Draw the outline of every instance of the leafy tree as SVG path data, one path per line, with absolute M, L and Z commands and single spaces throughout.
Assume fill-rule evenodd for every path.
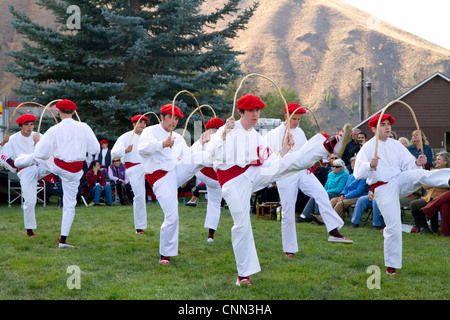
M 237 56 L 242 53 L 234 50 L 227 42 L 236 36 L 237 31 L 244 29 L 257 7 L 258 2 L 242 10 L 238 7 L 240 0 L 228 0 L 213 12 L 206 13 L 201 11 L 202 0 L 40 0 L 37 4 L 53 13 L 55 21 L 61 25 L 56 30 L 39 25 L 10 5 L 10 12 L 14 15 L 13 26 L 25 39 L 22 49 L 6 53 L 14 59 L 5 69 L 23 80 L 16 92 L 21 100 L 35 100 L 45 105 L 55 99 L 67 98 L 76 102 L 81 120 L 90 124 L 99 137 L 115 138 L 130 127 L 129 119 L 135 114 L 151 111 L 157 112 L 162 104 L 171 103 L 175 95 L 182 90 L 187 90 L 195 95 L 200 104 L 209 104 L 219 113 L 231 108 L 231 103 L 218 93 L 241 74 Z M 176 102 L 185 113 L 189 113 L 196 107 L 191 97 L 183 95 Z M 67 8 L 74 5 L 77 10 L 70 12 Z M 228 21 L 224 27 L 219 28 L 218 23 Z M 79 28 L 72 28 L 78 18 Z

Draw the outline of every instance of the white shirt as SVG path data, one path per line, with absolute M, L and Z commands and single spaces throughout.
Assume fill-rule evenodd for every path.
M 163 148 L 162 143 L 169 137 L 170 132 L 164 130 L 160 123 L 152 126 L 150 126 L 144 129 L 141 135 L 138 146 L 138 153 L 142 158 L 142 163 L 146 174 L 150 174 L 158 170 L 170 171 L 174 169 L 179 160 L 191 153 L 183 137 L 179 134 L 173 131 L 172 134 L 172 138 L 174 138 L 174 144 L 171 148 L 169 147 Z
M 122 135 L 118 138 L 111 151 L 112 158 L 120 158 L 122 163 L 130 162 L 133 163 L 142 163 L 142 158 L 138 152 L 138 147 L 140 139 L 140 135 L 136 134 L 133 129 L 132 131 L 127 132 Z M 133 145 L 131 152 L 125 154 L 125 150 L 130 144 Z M 131 143 L 129 142 L 132 138 Z
M 277 154 L 281 151 L 282 147 L 283 137 L 286 131 L 286 137 L 289 133 L 286 129 L 284 122 L 281 125 L 274 129 L 269 132 L 265 137 L 268 144 L 272 151 Z M 299 150 L 307 141 L 307 139 L 303 131 L 299 126 L 294 129 L 290 128 L 290 131 L 293 136 L 295 143 L 294 147 L 288 152 L 294 152 Z
M 375 143 L 376 139 L 373 138 L 366 142 L 360 150 L 357 155 L 353 174 L 356 179 L 367 179 L 367 184 L 371 185 L 377 182 L 389 182 L 390 180 L 401 172 L 416 169 L 421 169 L 421 167 L 415 164 L 416 158 L 397 140 L 389 138 L 385 141 L 378 140 L 378 149 L 377 156 L 379 157 L 378 164 L 376 171 L 370 167 L 370 162 L 375 154 Z
M 14 160 L 21 154 L 30 154 L 34 153 L 35 149 L 34 141 L 33 140 L 33 136 L 36 132 L 32 131 L 29 137 L 24 137 L 20 131 L 10 136 L 9 141 L 5 145 L 2 152 L 6 155 Z M 40 138 L 42 138 L 42 134 L 40 134 Z
M 50 158 L 52 155 L 56 158 L 68 162 L 84 161 L 86 158 L 86 153 L 95 154 L 99 153 L 100 146 L 94 133 L 90 127 L 85 123 L 79 122 L 71 118 L 67 118 L 52 127 L 47 131 L 36 145 L 35 156 L 36 158 L 45 160 Z
M 269 156 L 274 156 L 272 151 L 268 152 L 266 140 L 253 128 L 249 130 L 245 130 L 239 120 L 235 122 L 235 127 L 227 135 L 225 141 L 222 138 L 222 134 L 226 126 L 222 126 L 215 134 L 211 136 L 211 139 L 207 146 L 207 151 L 210 159 L 213 163 L 214 170 L 226 170 L 234 166 L 244 167 L 259 160 L 258 150 L 262 150 L 260 152 L 261 157 L 266 160 Z

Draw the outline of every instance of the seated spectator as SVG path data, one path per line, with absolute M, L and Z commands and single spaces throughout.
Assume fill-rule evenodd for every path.
M 327 165 L 324 167 L 326 168 L 328 173 L 333 171 L 333 162 L 338 159 L 339 159 L 339 157 L 338 155 L 334 153 L 330 153 L 327 157 L 328 161 Z
M 389 138 L 396 140 L 398 139 L 398 136 L 396 132 L 395 131 L 391 131 L 389 135 Z
M 433 156 L 432 151 L 426 136 L 425 135 L 422 131 L 423 130 L 416 130 L 412 132 L 411 144 L 407 148 L 411 153 L 411 154 L 417 158 L 422 153 L 421 144 L 423 147 L 423 153 L 427 158 L 427 162 L 425 166 L 425 170 L 430 170 L 433 166 Z
M 196 185 L 192 190 L 192 196 L 190 200 L 184 205 L 188 206 L 197 207 L 199 199 L 200 194 L 200 190 L 207 190 L 207 189 L 206 185 L 197 178 L 196 179 Z
M 300 214 L 297 218 L 296 221 L 300 223 L 305 222 L 310 222 L 310 220 L 303 216 L 301 214 L 304 210 L 304 209 L 310 198 L 310 197 L 304 194 L 300 188 L 298 191 L 296 204 L 295 207 L 295 212 Z M 327 183 L 328 171 L 324 165 L 323 166 L 322 159 L 314 164 L 309 170 L 310 174 L 314 174 L 319 181 L 323 186 Z
M 351 173 L 348 178 L 344 188 L 339 196 L 331 199 L 331 204 L 335 211 L 343 218 L 345 210 L 357 202 L 358 198 L 367 193 L 366 179 L 358 180 Z M 352 170 L 354 168 L 356 157 L 352 157 L 350 161 Z
M 348 166 L 350 165 L 350 160 L 351 158 L 356 156 L 360 149 L 360 144 L 357 142 L 359 133 L 360 133 L 360 129 L 356 128 L 355 127 L 352 131 L 351 140 L 350 138 L 340 158 L 344 161 L 345 165 Z
M 106 205 L 111 205 L 112 199 L 112 192 L 111 187 L 106 181 L 105 175 L 101 169 L 101 166 L 98 160 L 93 160 L 90 165 L 87 173 L 86 174 L 86 181 L 90 190 L 91 194 L 94 194 L 94 205 L 96 206 L 100 205 L 100 199 L 103 194 L 106 199 Z
M 365 212 L 372 207 L 373 213 L 373 219 L 372 223 L 374 229 L 381 230 L 384 224 L 380 211 L 374 199 L 371 190 L 368 195 L 365 195 L 358 198 L 351 220 L 352 225 L 349 227 L 354 228 L 358 228 L 363 214 Z
M 432 230 L 429 229 L 423 210 L 424 207 L 444 193 L 448 192 L 448 188 L 434 188 L 426 186 L 422 187 L 427 191 L 425 195 L 421 198 L 416 200 L 411 201 L 409 205 L 412 214 L 414 218 L 416 228 L 418 231 L 418 233 L 424 233 L 437 232 L 438 227 L 437 226 L 438 222 L 437 220 L 438 216 L 433 213 L 428 217 L 431 218 L 431 224 Z M 446 152 L 440 152 L 436 157 L 436 167 L 430 170 L 436 170 L 444 168 L 450 168 L 450 153 Z
M 327 192 L 330 200 L 331 199 L 339 196 L 345 186 L 349 175 L 346 170 L 344 161 L 342 159 L 338 159 L 333 161 L 333 171 L 328 174 L 327 181 L 324 187 Z M 310 198 L 303 212 L 301 217 L 305 219 L 313 218 L 321 220 L 322 219 L 311 215 L 315 212 L 318 216 L 320 214 L 318 206 L 315 201 L 314 198 Z
M 358 135 L 358 137 L 356 141 L 359 144 L 360 148 L 367 142 L 367 134 L 364 132 L 360 132 Z
M 397 140 L 400 142 L 406 147 L 407 147 L 411 144 L 409 144 L 409 140 L 405 137 L 401 137 Z
M 133 198 L 132 194 L 132 190 L 130 182 L 126 174 L 126 169 L 125 165 L 121 163 L 120 158 L 114 157 L 108 171 L 109 173 L 109 179 L 115 184 L 121 205 L 127 205 L 132 204 L 132 200 Z
M 437 213 L 440 212 L 441 218 L 441 225 L 440 236 L 450 236 L 450 190 L 441 195 L 430 202 L 424 207 L 420 210 L 433 222 L 433 218 L 438 216 Z

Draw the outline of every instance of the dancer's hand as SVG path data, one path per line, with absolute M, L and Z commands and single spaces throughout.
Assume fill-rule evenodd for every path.
M 125 152 L 126 154 L 131 152 L 133 148 L 133 145 L 129 145 L 125 150 Z
M 170 147 L 172 147 L 174 145 L 174 141 L 176 137 L 170 137 L 170 136 L 165 140 L 163 142 L 163 148 Z
M 418 166 L 422 166 L 426 164 L 427 162 L 427 157 L 425 155 L 421 154 L 421 156 L 420 154 L 416 161 L 416 165 Z
M 378 164 L 379 157 L 375 157 L 371 159 L 370 163 L 370 167 L 374 169 L 377 169 L 375 168 L 379 165 Z
M 233 116 L 226 120 L 224 130 L 222 134 L 222 139 L 225 140 L 227 135 L 229 131 L 233 129 L 235 125 L 235 120 Z

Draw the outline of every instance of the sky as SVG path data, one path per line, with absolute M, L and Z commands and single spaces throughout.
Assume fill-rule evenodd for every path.
M 360 9 L 392 25 L 450 50 L 450 0 L 340 0 Z M 376 23 L 376 18 L 368 23 Z

